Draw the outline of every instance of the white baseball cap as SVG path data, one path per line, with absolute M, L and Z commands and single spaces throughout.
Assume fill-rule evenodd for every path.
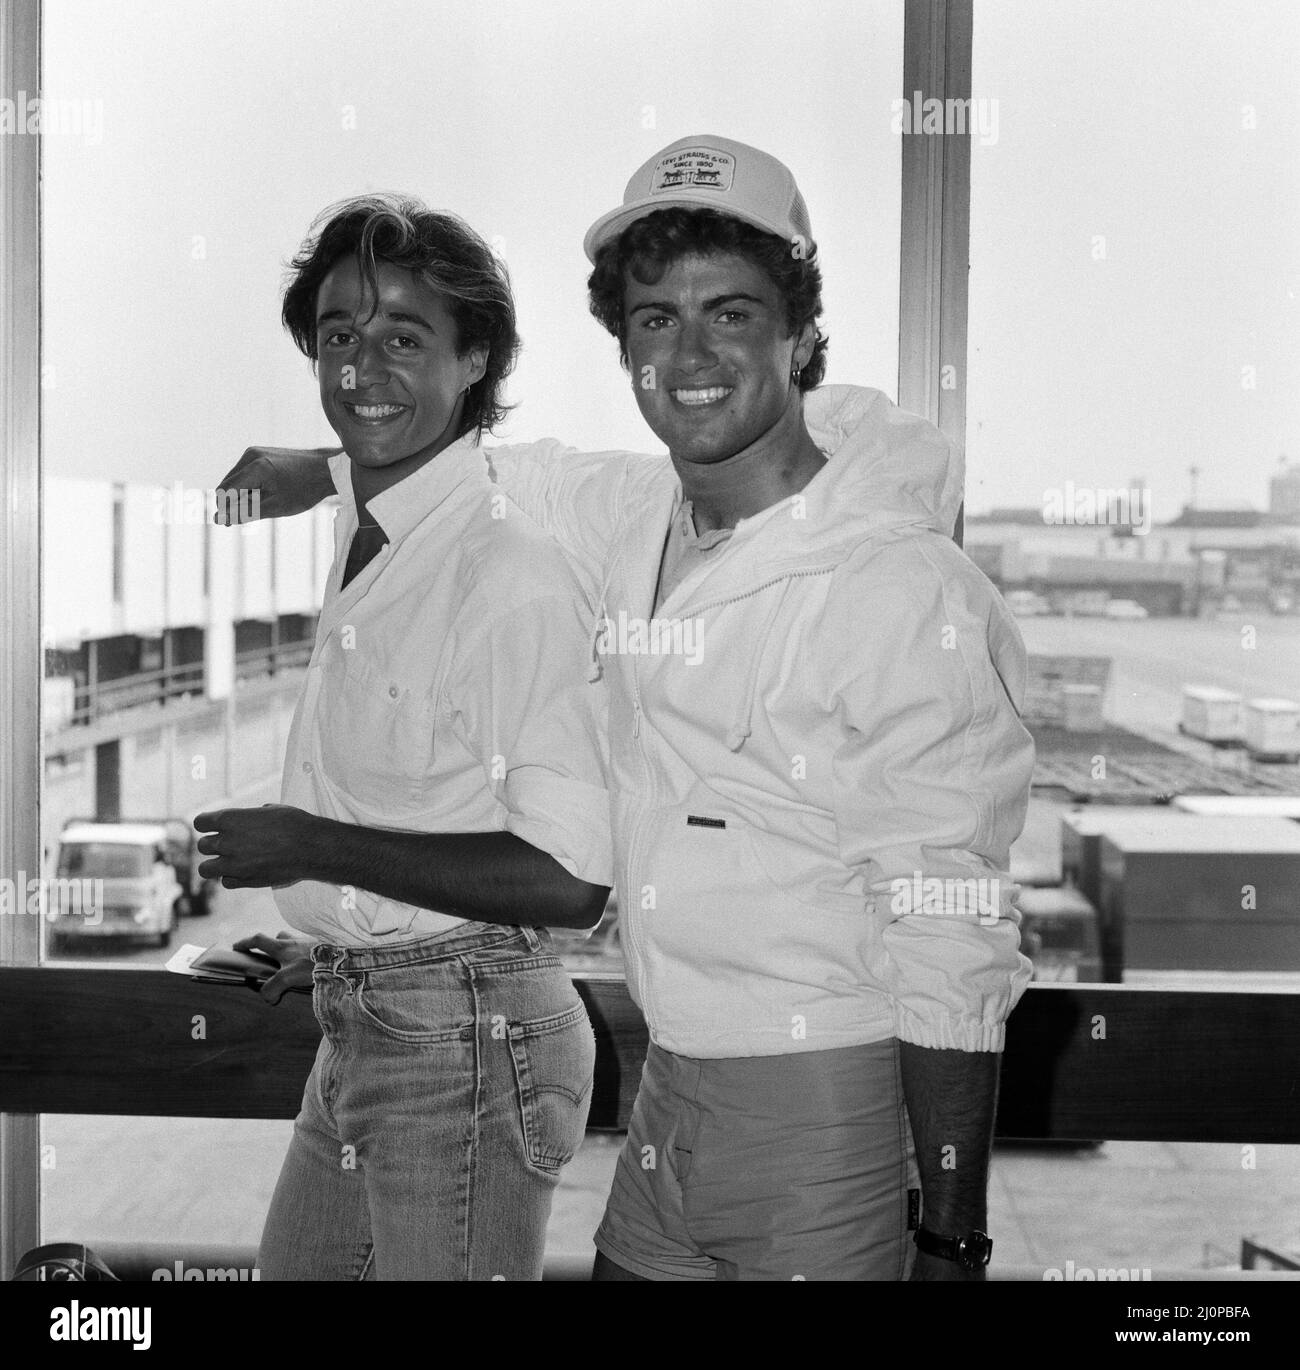
M 682 138 L 653 155 L 629 180 L 621 206 L 597 219 L 584 237 L 584 252 L 593 263 L 600 248 L 618 236 L 634 221 L 667 207 L 710 208 L 790 241 L 800 240 L 811 249 L 812 241 L 808 210 L 788 167 L 769 154 L 734 140 L 709 135 Z

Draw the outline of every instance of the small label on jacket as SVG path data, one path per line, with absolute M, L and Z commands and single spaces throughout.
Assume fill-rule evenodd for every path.
M 687 826 L 695 826 L 724 829 L 726 826 L 726 821 L 722 819 L 695 815 L 687 815 Z

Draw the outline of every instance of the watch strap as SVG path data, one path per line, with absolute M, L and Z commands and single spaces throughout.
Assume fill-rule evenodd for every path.
M 917 1229 L 914 1240 L 918 1249 L 928 1254 L 957 1263 L 968 1269 L 977 1269 L 988 1265 L 992 1249 L 992 1241 L 984 1231 L 977 1229 L 960 1236 L 944 1236 L 933 1232 L 922 1226 Z M 980 1255 L 974 1255 L 976 1249 Z

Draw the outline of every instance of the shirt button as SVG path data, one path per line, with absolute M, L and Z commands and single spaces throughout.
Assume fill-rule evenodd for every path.
M 400 693 L 399 688 L 395 685 L 390 685 L 388 693 L 389 693 L 390 697 L 396 699 Z

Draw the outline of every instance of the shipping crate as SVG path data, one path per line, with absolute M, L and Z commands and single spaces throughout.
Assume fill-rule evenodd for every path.
M 1101 656 L 1030 654 L 1028 660 L 1028 676 L 1023 716 L 1026 723 L 1064 725 L 1065 713 L 1064 685 L 1089 685 L 1099 688 L 1103 701 L 1113 658 Z
M 1245 745 L 1252 758 L 1262 760 L 1295 761 L 1300 758 L 1300 703 L 1288 699 L 1272 698 L 1257 698 L 1246 701 L 1243 712 L 1243 730 Z
M 1061 688 L 1062 702 L 1062 724 L 1067 731 L 1073 732 L 1100 733 L 1105 727 L 1102 711 L 1102 689 L 1099 685 L 1068 683 L 1063 683 Z
M 1300 821 L 1300 795 L 1265 794 L 1243 795 L 1215 795 L 1196 794 L 1175 796 L 1170 807 L 1189 813 L 1228 816 L 1277 817 Z
M 1172 825 L 1182 826 L 1194 820 L 1192 815 L 1162 807 L 1107 805 L 1098 804 L 1068 811 L 1061 818 L 1061 859 L 1063 880 L 1074 886 L 1098 910 L 1102 982 L 1119 982 L 1122 978 L 1122 930 L 1111 921 L 1102 900 L 1100 841 L 1103 833 L 1133 831 L 1157 836 L 1169 830 Z
M 1100 911 L 1103 930 L 1108 930 L 1123 970 L 1163 970 L 1300 972 L 1300 827 L 1287 819 L 1185 815 L 1165 828 L 1110 830 L 1099 834 Z
M 1211 686 L 1185 685 L 1183 689 L 1181 730 L 1187 735 L 1206 741 L 1219 743 L 1236 741 L 1240 738 L 1242 725 L 1241 714 L 1242 697 L 1239 693 Z

